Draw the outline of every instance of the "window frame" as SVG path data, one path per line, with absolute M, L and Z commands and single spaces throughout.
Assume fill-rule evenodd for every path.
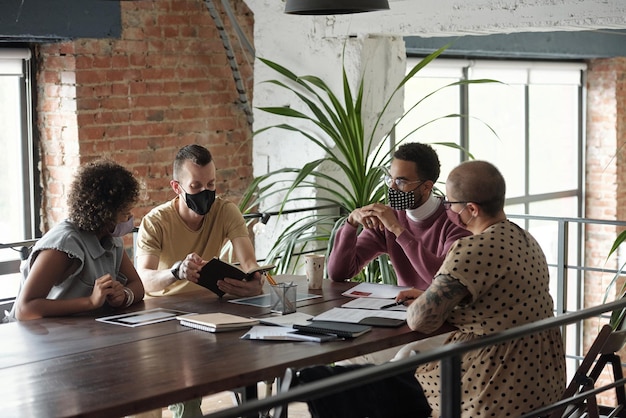
M 585 77 L 587 66 L 585 62 L 558 62 L 550 61 L 475 59 L 438 58 L 422 69 L 414 77 L 419 78 L 458 77 L 465 80 L 485 78 L 505 82 L 525 83 L 524 147 L 525 151 L 524 195 L 507 198 L 505 206 L 523 205 L 525 214 L 529 214 L 531 204 L 564 197 L 575 197 L 577 201 L 576 216 L 582 217 L 584 213 L 585 121 L 586 100 Z M 578 169 L 575 189 L 538 194 L 531 194 L 529 190 L 530 181 L 529 176 L 529 111 L 529 84 L 551 84 L 578 85 L 578 122 L 577 155 Z M 458 114 L 471 114 L 471 99 L 469 90 L 472 85 L 462 84 L 458 86 L 460 101 L 458 107 Z M 458 118 L 459 128 L 459 146 L 471 150 L 471 138 L 468 118 Z M 423 58 L 413 55 L 407 55 L 407 73 Z M 488 71 L 508 72 L 506 79 L 490 76 Z M 573 72 L 569 78 L 563 79 L 554 75 L 564 71 Z M 458 164 L 469 159 L 464 151 L 459 151 Z M 579 71 L 579 76 L 573 73 Z
M 20 241 L 0 242 L 0 250 L 6 251 L 15 250 L 15 257 L 4 257 L 0 262 L 0 276 L 12 275 L 19 271 L 19 263 L 27 256 L 29 248 L 35 240 L 41 237 L 38 220 L 41 214 L 41 200 L 42 190 L 40 182 L 38 181 L 37 168 L 40 163 L 37 138 L 35 134 L 35 127 L 34 106 L 35 100 L 33 52 L 30 48 L 21 46 L 0 48 L 0 76 L 15 76 L 19 77 L 20 124 L 21 140 L 19 147 L 21 162 L 21 180 L 15 189 L 21 194 L 23 209 L 23 222 L 22 237 Z M 7 299 L 0 295 L 0 301 Z

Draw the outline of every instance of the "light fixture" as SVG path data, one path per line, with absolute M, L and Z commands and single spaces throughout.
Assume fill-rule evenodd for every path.
M 389 10 L 389 5 L 387 0 L 286 0 L 285 14 L 310 15 L 323 15 L 346 14 L 384 10 Z
M 269 220 L 271 215 L 268 213 L 261 213 L 259 217 L 261 218 L 259 222 L 255 223 L 252 228 L 254 234 L 257 236 L 264 234 L 266 230 L 266 225 Z

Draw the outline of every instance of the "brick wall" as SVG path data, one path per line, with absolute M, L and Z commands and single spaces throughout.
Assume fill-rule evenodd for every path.
M 616 70 L 614 60 L 596 60 L 589 64 L 587 80 L 587 109 L 586 178 L 586 207 L 585 216 L 589 218 L 602 219 L 617 219 L 616 207 L 614 203 L 617 195 L 617 162 L 614 157 L 617 143 L 616 130 L 616 107 L 615 84 Z M 598 226 L 586 230 L 586 249 L 587 265 L 602 266 L 610 247 L 609 243 L 615 236 L 615 228 Z M 585 306 L 596 305 L 602 301 L 597 299 L 603 292 L 604 286 L 610 279 L 601 274 L 589 274 L 586 279 L 585 287 L 588 291 L 585 296 Z M 614 263 L 607 268 L 615 267 Z
M 589 64 L 587 78 L 587 96 L 586 193 L 586 218 L 626 220 L 626 185 L 623 180 L 626 175 L 624 164 L 626 160 L 626 58 L 592 60 Z M 613 227 L 594 226 L 586 231 L 586 264 L 614 269 L 619 266 L 616 256 L 604 264 L 612 243 L 620 230 Z M 613 277 L 611 273 L 590 273 L 585 276 L 585 306 L 594 306 L 601 303 L 607 286 Z M 586 324 L 584 336 L 585 351 L 596 337 L 601 320 L 591 318 Z M 599 396 L 599 403 L 607 405 L 614 404 L 613 391 Z M 611 375 L 605 371 L 599 383 L 606 384 L 613 380 Z
M 46 231 L 65 216 L 65 196 L 74 171 L 79 164 L 101 157 L 109 157 L 132 170 L 145 188 L 135 214 L 137 221 L 154 206 L 175 196 L 169 186 L 172 162 L 178 148 L 186 144 L 199 143 L 208 147 L 214 155 L 218 173 L 218 192 L 236 201 L 252 178 L 251 129 L 241 106 L 224 47 L 214 22 L 203 0 L 161 0 L 152 2 L 121 2 L 122 32 L 121 39 L 84 39 L 41 45 L 37 51 L 39 67 L 37 71 L 37 125 L 41 141 L 41 179 L 44 192 L 42 199 L 42 232 Z M 253 59 L 244 54 L 219 1 L 214 3 L 231 40 L 248 95 L 251 101 Z M 253 16 L 242 0 L 235 0 L 231 5 L 239 23 L 250 41 L 253 37 Z

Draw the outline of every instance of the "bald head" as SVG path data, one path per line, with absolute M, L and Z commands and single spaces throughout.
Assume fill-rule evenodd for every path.
M 485 161 L 479 161 L 475 160 L 462 163 L 451 171 L 446 182 L 446 186 L 451 194 L 460 201 L 474 202 L 480 205 L 487 215 L 494 216 L 503 210 L 506 188 L 504 178 L 495 166 Z

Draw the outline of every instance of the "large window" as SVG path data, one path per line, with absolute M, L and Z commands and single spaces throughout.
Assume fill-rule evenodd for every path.
M 583 80 L 586 67 L 582 64 L 506 61 L 480 61 L 438 59 L 432 62 L 407 83 L 405 91 L 405 105 L 406 109 L 437 89 L 462 80 L 481 79 L 497 80 L 492 83 L 468 84 L 445 88 L 428 97 L 396 128 L 395 139 L 399 140 L 411 132 L 407 140 L 427 143 L 446 142 L 459 145 L 468 150 L 475 159 L 487 160 L 497 166 L 504 176 L 507 184 L 507 200 L 505 210 L 508 215 L 527 215 L 572 218 L 583 216 L 583 141 L 584 123 Z M 540 243 L 550 263 L 556 263 L 558 256 L 556 223 L 538 220 L 513 219 L 517 223 L 530 231 Z M 451 169 L 469 157 L 462 152 L 448 146 L 434 145 L 443 164 L 439 188 L 445 191 L 443 183 Z M 569 260 L 574 264 L 582 265 L 582 250 L 575 242 L 581 238 L 581 228 L 575 224 L 569 232 L 570 248 Z M 556 300 L 560 300 L 558 278 L 553 269 L 551 273 L 551 291 Z M 409 58 L 407 68 L 411 69 L 420 60 Z M 440 117 L 453 114 L 468 115 L 462 118 Z
M 32 120 L 30 62 L 30 51 L 26 49 L 0 49 L 0 127 L 0 163 L 2 167 L 0 171 L 0 193 L 3 197 L 0 201 L 0 244 L 20 242 L 35 238 L 37 234 L 37 225 L 35 221 L 38 217 L 36 199 L 36 184 L 34 176 L 34 150 L 32 130 Z M 19 245 L 17 249 L 7 248 L 0 248 L 0 300 L 15 296 L 20 277 L 15 273 L 20 260 Z
M 440 87 L 465 79 L 490 79 L 498 82 L 463 85 L 443 89 L 424 100 L 398 127 L 395 138 L 402 138 L 417 127 L 444 115 L 457 114 L 469 115 L 463 118 L 444 118 L 418 129 L 408 140 L 423 142 L 450 142 L 467 148 L 474 158 L 487 160 L 499 167 L 507 182 L 507 208 L 508 213 L 575 217 L 582 216 L 583 164 L 583 78 L 585 68 L 584 64 L 495 61 L 474 61 L 438 59 L 423 69 L 406 85 L 405 102 L 407 107 Z M 468 157 L 458 150 L 443 146 L 435 146 L 442 161 L 442 182 L 453 167 Z M 419 60 L 409 58 L 408 69 L 412 68 Z

